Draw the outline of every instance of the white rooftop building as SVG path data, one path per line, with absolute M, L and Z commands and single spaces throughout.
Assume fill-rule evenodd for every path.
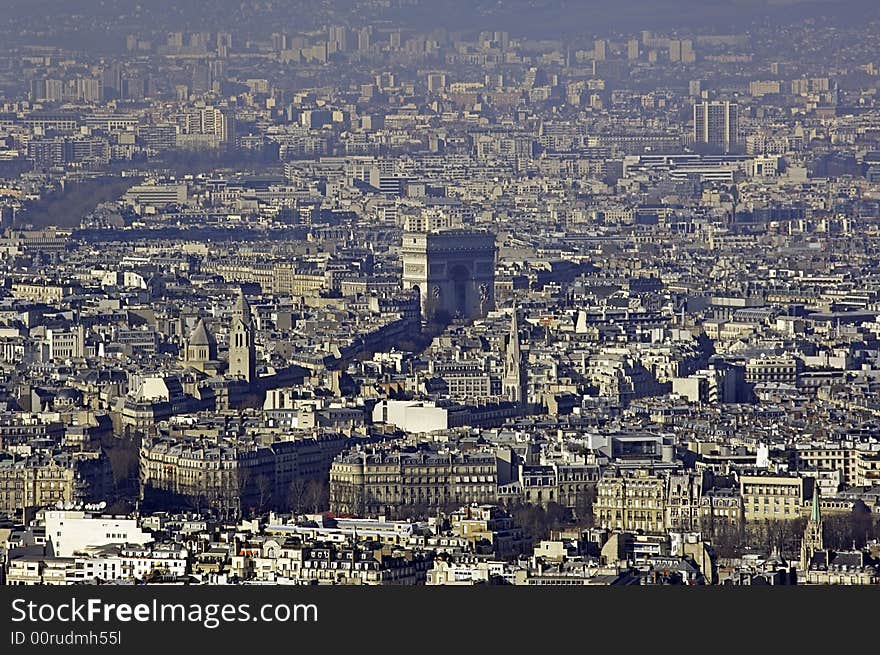
M 51 543 L 55 557 L 70 557 L 91 547 L 112 544 L 144 545 L 153 542 L 152 536 L 139 528 L 135 519 L 113 516 L 95 515 L 79 510 L 46 510 L 44 516 L 47 541 Z

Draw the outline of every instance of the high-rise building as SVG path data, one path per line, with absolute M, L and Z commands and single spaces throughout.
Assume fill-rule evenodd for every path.
M 53 79 L 38 79 L 31 81 L 30 87 L 31 99 L 36 102 L 58 102 L 63 99 L 64 85 L 63 80 Z
M 369 50 L 371 41 L 370 36 L 370 31 L 368 27 L 364 27 L 358 31 L 357 38 L 357 49 L 362 52 Z
M 228 108 L 209 107 L 197 107 L 178 114 L 176 120 L 182 135 L 199 135 L 210 136 L 216 147 L 222 144 L 235 144 L 235 120 L 233 111 Z
M 607 55 L 607 42 L 602 39 L 597 39 L 594 43 L 594 59 L 601 61 L 605 60 Z
M 271 35 L 272 47 L 273 51 L 280 52 L 287 49 L 287 33 L 274 33 Z
M 331 26 L 328 31 L 328 43 L 331 44 L 332 50 L 336 52 L 346 52 L 348 49 L 348 29 L 344 26 Z
M 627 58 L 630 60 L 637 60 L 640 55 L 640 45 L 638 39 L 630 39 L 627 44 Z
M 738 113 L 738 106 L 728 101 L 715 101 L 698 103 L 694 105 L 694 142 L 700 144 L 707 144 L 718 148 L 725 152 L 729 152 L 737 147 L 739 140 Z
M 112 64 L 103 69 L 101 76 L 102 100 L 111 100 L 119 97 L 122 87 L 122 71 L 118 65 Z
M 694 63 L 696 59 L 695 53 L 693 47 L 693 40 L 681 40 L 681 61 L 684 63 Z
M 76 87 L 76 93 L 77 99 L 89 102 L 99 102 L 101 98 L 100 90 L 100 84 L 99 80 L 91 78 L 78 78 L 75 83 Z

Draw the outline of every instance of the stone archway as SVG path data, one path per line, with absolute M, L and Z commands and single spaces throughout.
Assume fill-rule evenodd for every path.
M 449 270 L 448 277 L 452 284 L 453 292 L 453 296 L 451 300 L 451 308 L 454 314 L 468 315 L 468 284 L 472 278 L 470 270 L 463 264 L 455 264 Z

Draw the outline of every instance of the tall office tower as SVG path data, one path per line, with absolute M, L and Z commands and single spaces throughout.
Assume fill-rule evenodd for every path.
M 367 26 L 358 31 L 357 40 L 357 49 L 362 52 L 369 50 L 371 41 L 370 30 Z
M 420 295 L 422 316 L 429 320 L 444 313 L 451 317 L 471 318 L 485 316 L 494 306 L 495 259 L 497 250 L 495 235 L 486 231 L 470 229 L 448 229 L 430 232 L 405 232 L 403 236 L 403 289 L 416 288 Z
M 689 83 L 689 95 L 693 97 L 699 97 L 702 92 L 702 80 L 691 80 Z
M 389 38 L 389 42 L 390 48 L 394 49 L 398 49 L 401 47 L 402 37 L 400 30 L 395 30 L 390 33 Z
M 49 96 L 49 84 L 51 80 L 45 79 L 35 79 L 30 81 L 30 99 L 35 102 L 41 102 L 46 101 Z
M 226 108 L 221 109 L 217 108 L 210 107 L 200 110 L 202 129 L 202 133 L 215 135 L 219 142 L 234 145 L 236 137 L 236 129 L 234 111 Z
M 725 152 L 729 152 L 739 144 L 738 106 L 728 101 L 698 103 L 694 105 L 694 142 L 711 145 L 719 148 Z
M 640 55 L 640 45 L 638 39 L 630 39 L 627 43 L 627 58 L 630 60 L 637 60 Z
M 118 98 L 120 94 L 122 86 L 122 72 L 120 66 L 113 64 L 103 69 L 101 76 L 102 98 L 104 101 Z
M 235 118 L 233 109 L 209 106 L 192 108 L 176 115 L 176 122 L 182 135 L 202 135 L 214 138 L 210 140 L 216 148 L 222 144 L 235 145 Z
M 87 102 L 100 102 L 100 84 L 99 80 L 91 78 L 81 78 L 76 79 L 76 94 L 78 99 Z
M 348 29 L 344 26 L 331 26 L 328 31 L 328 41 L 336 52 L 346 52 L 348 49 Z
M 680 62 L 682 59 L 682 40 L 669 40 L 669 58 L 671 62 Z
M 232 37 L 230 33 L 218 32 L 216 35 L 216 53 L 218 57 L 223 58 L 227 57 L 232 44 Z
M 272 50 L 275 52 L 279 52 L 287 50 L 287 33 L 273 33 L 271 36 L 272 46 Z
M 131 101 L 142 101 L 147 94 L 147 77 L 143 74 L 135 72 L 127 73 L 123 78 L 120 93 L 121 99 Z
M 684 63 L 694 63 L 696 59 L 695 53 L 693 47 L 693 40 L 681 40 L 681 61 Z
M 255 371 L 256 357 L 254 339 L 254 327 L 250 306 L 241 290 L 233 310 L 232 324 L 229 337 L 229 366 L 228 371 L 229 375 L 242 377 L 248 382 L 253 382 L 255 378 Z
M 602 39 L 598 39 L 594 41 L 594 59 L 602 61 L 606 59 L 607 53 L 607 42 Z

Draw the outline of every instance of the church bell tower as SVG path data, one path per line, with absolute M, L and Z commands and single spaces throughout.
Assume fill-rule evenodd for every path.
M 240 290 L 233 312 L 232 324 L 230 332 L 229 351 L 229 360 L 228 375 L 242 377 L 249 383 L 253 382 L 255 378 L 255 361 L 256 357 L 254 339 L 254 326 L 250 306 L 244 295 Z

